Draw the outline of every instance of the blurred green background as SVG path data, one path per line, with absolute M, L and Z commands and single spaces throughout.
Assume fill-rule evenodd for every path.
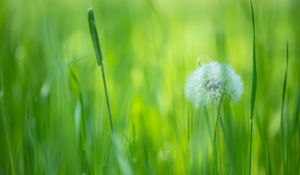
M 210 106 L 207 113 L 201 109 L 195 109 L 184 97 L 184 84 L 189 74 L 201 64 L 216 60 L 231 65 L 241 77 L 244 84 L 244 92 L 239 102 L 225 105 L 222 111 L 224 126 L 218 135 L 219 161 L 219 174 L 247 174 L 249 166 L 250 108 L 250 100 L 252 69 L 252 32 L 250 6 L 249 0 L 207 0 L 203 1 L 189 0 L 181 1 L 161 0 L 99 0 L 87 1 L 55 0 L 1 0 L 0 6 L 0 174 L 212 174 L 214 168 L 211 143 L 208 135 L 213 131 L 216 118 L 216 107 Z M 300 135 L 299 116 L 300 94 L 300 0 L 254 0 L 258 79 L 254 123 L 252 169 L 252 174 L 300 174 Z M 105 70 L 115 131 L 115 136 L 111 136 L 100 69 L 97 64 L 88 26 L 87 10 L 90 6 L 94 9 L 104 60 Z M 288 40 L 289 46 L 289 60 L 286 99 L 283 110 L 285 141 L 280 138 L 280 121 L 284 73 L 286 64 L 286 44 Z

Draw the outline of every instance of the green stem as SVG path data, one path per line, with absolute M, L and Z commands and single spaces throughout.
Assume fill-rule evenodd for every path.
M 105 93 L 105 97 L 107 106 L 108 114 L 109 118 L 110 126 L 112 133 L 114 132 L 112 118 L 110 105 L 109 100 L 108 92 L 106 82 L 104 70 L 104 67 L 102 63 L 101 70 L 102 76 L 104 89 Z
M 218 108 L 217 119 L 216 120 L 214 133 L 213 140 L 214 146 L 216 141 L 216 136 L 218 124 L 219 119 L 221 114 L 220 115 L 221 111 L 220 113 L 221 105 L 221 101 Z
M 102 53 L 100 47 L 96 25 L 95 20 L 93 9 L 89 8 L 88 11 L 88 17 L 89 25 L 91 36 L 93 43 L 96 55 L 98 66 L 100 66 L 102 77 L 104 89 L 106 102 L 107 106 L 109 120 L 110 124 L 111 132 L 114 133 L 112 118 L 110 105 L 109 100 L 108 92 L 107 87 L 105 76 L 104 67 L 102 60 L 103 60 Z
M 213 140 L 213 154 L 215 159 L 214 163 L 215 163 L 214 167 L 215 169 L 214 174 L 219 174 L 218 171 L 218 158 L 217 147 L 216 140 L 217 142 L 216 136 L 217 138 L 217 132 L 218 124 L 221 113 L 221 107 L 223 96 L 222 94 L 218 108 L 217 116 L 215 126 Z
M 215 125 L 214 135 L 213 140 L 215 145 L 216 137 L 217 128 L 218 124 L 217 126 L 221 113 L 221 106 L 223 99 L 223 95 L 222 95 L 220 100 L 217 113 L 217 117 Z

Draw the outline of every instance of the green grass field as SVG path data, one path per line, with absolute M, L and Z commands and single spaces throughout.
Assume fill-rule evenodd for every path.
M 87 1 L 55 0 L 1 0 L 0 5 L 0 175 L 67 174 L 162 174 L 229 174 L 246 175 L 275 174 L 296 175 L 300 173 L 300 0 L 253 0 L 254 31 L 250 0 L 210 0 L 202 1 L 190 0 L 182 1 L 160 0 L 92 0 Z M 223 101 L 220 108 L 210 104 L 204 108 L 195 108 L 185 96 L 184 89 L 188 76 L 201 65 L 213 61 L 229 64 L 241 78 L 244 88 L 241 98 L 238 102 Z M 91 6 L 94 10 L 102 54 L 113 126 L 111 131 L 101 71 L 98 65 L 90 32 L 87 11 Z M 218 112 L 220 117 L 217 127 L 215 148 L 212 139 Z

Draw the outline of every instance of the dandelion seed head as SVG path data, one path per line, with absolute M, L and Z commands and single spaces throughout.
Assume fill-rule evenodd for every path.
M 217 105 L 223 96 L 228 96 L 233 102 L 238 101 L 243 91 L 243 85 L 241 80 L 239 76 L 233 70 L 230 65 L 222 64 L 215 62 L 209 62 L 211 63 L 204 64 L 193 72 L 191 74 L 188 78 L 185 85 L 185 95 L 197 108 L 201 106 L 210 104 Z

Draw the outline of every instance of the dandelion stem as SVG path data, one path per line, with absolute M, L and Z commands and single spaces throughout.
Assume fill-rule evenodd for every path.
M 112 119 L 110 106 L 108 93 L 106 81 L 105 76 L 104 66 L 102 60 L 102 55 L 100 47 L 96 25 L 95 20 L 93 9 L 89 8 L 88 11 L 88 17 L 89 25 L 91 36 L 93 43 L 96 55 L 98 66 L 100 66 L 102 77 L 105 94 L 105 97 L 107 106 L 108 114 L 110 125 L 111 130 L 112 134 L 114 132 Z
M 216 120 L 214 133 L 213 140 L 214 145 L 215 145 L 216 139 L 216 135 L 217 131 L 218 123 L 221 113 L 221 107 L 222 99 L 221 97 L 220 103 L 218 107 L 217 119 Z
M 216 121 L 215 126 L 213 140 L 213 153 L 215 161 L 214 162 L 215 164 L 214 169 L 215 167 L 214 174 L 219 174 L 218 171 L 218 158 L 217 147 L 216 140 L 217 142 L 216 136 L 217 138 L 217 132 L 218 124 L 221 113 L 221 107 L 223 96 L 222 94 L 218 108 Z

